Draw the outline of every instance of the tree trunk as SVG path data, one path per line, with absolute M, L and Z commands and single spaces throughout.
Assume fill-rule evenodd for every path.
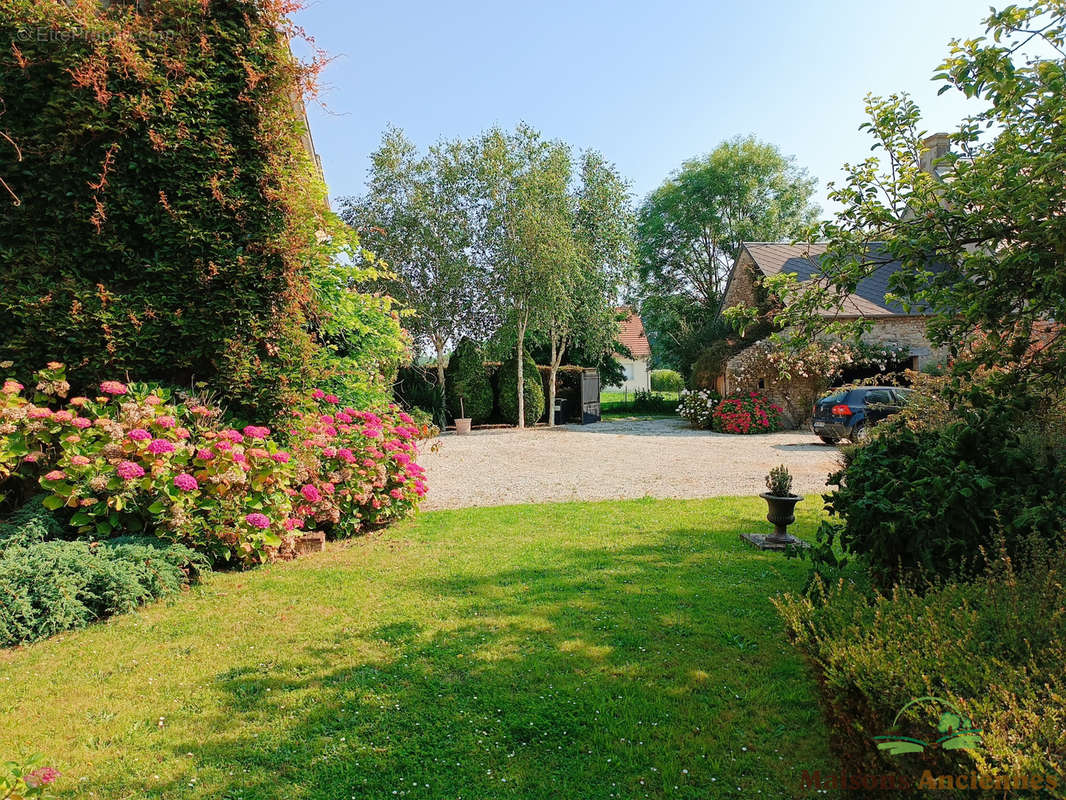
M 555 382 L 557 369 L 556 358 L 557 348 L 555 334 L 550 334 L 551 345 L 550 368 L 549 375 L 547 412 L 548 416 L 548 427 L 555 427 L 555 412 L 554 407 L 555 403 L 556 389 Z
M 562 337 L 557 341 L 553 334 L 551 337 L 551 355 L 549 379 L 548 424 L 551 428 L 555 426 L 555 404 L 557 393 L 556 387 L 557 373 L 564 355 L 566 347 L 565 341 Z
M 443 431 L 446 426 L 447 418 L 447 401 L 445 385 L 445 371 L 443 363 L 443 358 L 445 341 L 438 337 L 433 337 L 433 343 L 436 351 L 437 357 L 436 367 L 442 402 L 442 411 L 441 430 Z
M 518 415 L 517 426 L 520 430 L 525 428 L 524 411 L 525 411 L 524 394 L 524 348 L 525 322 L 517 324 L 517 401 Z

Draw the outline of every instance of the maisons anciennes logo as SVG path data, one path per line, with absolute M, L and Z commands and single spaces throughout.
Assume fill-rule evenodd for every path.
M 937 748 L 945 750 L 964 749 L 973 749 L 980 744 L 981 731 L 973 726 L 972 721 L 949 702 L 941 698 L 929 696 L 914 699 L 903 706 L 893 720 L 892 729 L 897 729 L 901 718 L 907 710 L 917 706 L 930 707 L 940 713 L 935 728 L 937 735 L 933 735 L 929 740 L 914 737 L 891 735 L 873 736 L 879 750 L 887 751 L 888 755 L 897 755 L 905 753 L 920 753 L 930 748 Z
M 902 773 L 871 774 L 810 772 L 804 769 L 802 779 L 804 789 L 841 789 L 897 792 L 915 789 L 936 791 L 940 790 L 1055 791 L 1058 786 L 1058 777 L 1041 775 L 933 774 L 931 770 L 924 770 L 918 779 Z M 879 749 L 892 756 L 926 752 L 930 750 L 971 750 L 980 746 L 982 731 L 974 726 L 970 718 L 948 701 L 937 697 L 925 696 L 914 699 L 902 707 L 893 720 L 891 730 L 898 730 L 905 711 L 912 710 L 910 718 L 917 716 L 924 722 L 916 728 L 912 727 L 907 731 L 916 735 L 890 734 L 872 737 Z

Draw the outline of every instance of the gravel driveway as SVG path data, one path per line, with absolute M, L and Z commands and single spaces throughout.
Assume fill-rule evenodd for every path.
M 485 430 L 461 437 L 450 433 L 423 445 L 419 462 L 426 470 L 430 490 L 422 507 L 426 510 L 525 503 L 652 497 L 683 498 L 755 494 L 765 490 L 764 477 L 771 467 L 784 463 L 794 475 L 794 492 L 811 496 L 825 492 L 825 478 L 836 468 L 837 450 L 804 431 L 745 436 L 694 431 L 679 419 L 603 422 L 586 426 L 572 425 L 555 428 Z M 440 442 L 437 452 L 430 452 L 431 445 Z

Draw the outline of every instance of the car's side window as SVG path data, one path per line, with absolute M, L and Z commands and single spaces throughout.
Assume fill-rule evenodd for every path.
M 876 405 L 888 405 L 892 403 L 892 398 L 888 390 L 871 390 L 866 394 L 865 403 L 867 406 Z

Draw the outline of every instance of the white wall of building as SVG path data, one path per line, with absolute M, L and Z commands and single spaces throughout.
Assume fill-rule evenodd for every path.
M 650 390 L 650 358 L 635 359 L 622 358 L 615 356 L 625 371 L 626 379 L 622 384 L 604 388 L 633 392 L 638 389 Z

